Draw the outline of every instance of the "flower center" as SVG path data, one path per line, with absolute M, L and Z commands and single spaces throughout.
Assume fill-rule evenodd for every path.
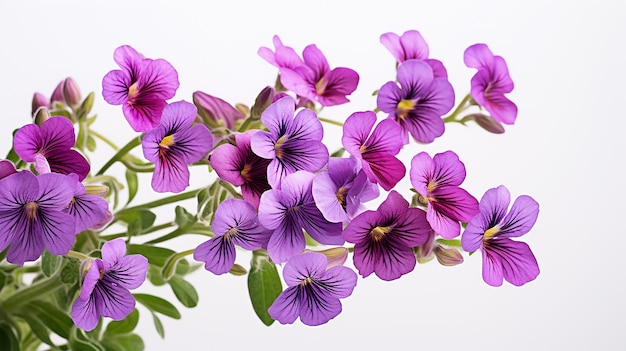
M 128 92 L 128 102 L 130 105 L 134 104 L 135 101 L 134 101 L 138 94 L 137 86 L 137 82 L 135 82 L 129 87 Z
M 430 192 L 431 192 L 436 189 L 437 185 L 438 185 L 436 181 L 432 181 L 432 180 L 427 183 L 427 191 Z
M 484 232 L 483 237 L 483 241 L 487 240 L 494 236 L 495 235 L 500 231 L 500 227 L 497 225 L 495 226 L 490 228 Z
M 340 187 L 337 192 L 336 195 L 336 197 L 338 201 L 341 205 L 345 212 L 346 208 L 346 198 L 348 191 L 348 189 L 343 187 Z
M 161 141 L 160 140 L 159 146 L 163 148 L 168 148 L 174 144 L 174 136 L 173 134 L 165 136 Z
M 99 280 L 102 280 L 105 274 L 106 273 L 104 269 L 100 269 L 99 271 L 100 273 Z
M 224 238 L 227 240 L 231 238 L 229 237 L 233 237 L 237 236 L 238 232 L 238 228 L 236 227 L 232 227 L 224 234 Z
M 251 176 L 250 178 L 249 174 L 252 168 L 250 164 L 245 164 L 242 169 L 241 168 L 240 174 L 244 181 L 245 182 L 247 183 L 251 181 Z
M 413 110 L 417 102 L 414 100 L 410 100 L 402 99 L 397 105 L 396 112 L 396 116 L 401 119 L 403 119 L 407 117 L 409 112 Z
M 300 282 L 300 286 L 302 286 L 302 287 L 307 285 L 308 284 L 312 283 L 312 281 L 311 277 L 306 277 L 305 279 Z
M 275 154 L 277 158 L 283 158 L 284 156 L 284 152 L 282 149 L 283 146 L 282 146 L 286 141 L 287 140 L 286 136 L 281 136 L 276 142 L 274 147 L 275 151 Z
M 390 228 L 388 227 L 382 227 L 378 226 L 374 228 L 369 233 L 373 240 L 377 242 L 381 241 L 384 237 L 390 230 Z
M 326 85 L 327 85 L 325 79 L 322 77 L 315 85 L 315 87 L 317 95 L 322 95 L 325 93 Z
M 28 219 L 32 219 L 31 220 L 35 218 L 37 214 L 37 210 L 38 206 L 36 202 L 30 202 L 25 205 L 25 209 Z

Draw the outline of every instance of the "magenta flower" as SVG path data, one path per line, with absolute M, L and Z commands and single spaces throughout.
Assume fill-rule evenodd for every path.
M 77 234 L 89 228 L 96 226 L 107 219 L 108 213 L 108 202 L 99 196 L 87 194 L 85 187 L 81 182 L 79 182 L 76 175 L 73 174 L 68 176 L 68 182 L 71 186 L 73 191 L 73 197 L 67 207 L 63 211 L 69 214 L 74 218 L 75 226 L 75 233 Z
M 330 245 L 342 245 L 344 241 L 341 236 L 342 223 L 331 223 L 324 218 L 316 206 L 312 193 L 313 173 L 303 171 L 299 171 L 285 177 L 282 183 L 281 189 L 274 189 L 266 191 L 261 197 L 258 215 L 260 223 L 266 228 L 273 230 L 267 248 L 270 258 L 275 262 L 280 263 L 284 262 L 305 249 L 305 238 L 303 229 L 318 243 Z
M 270 189 L 267 177 L 267 171 L 270 160 L 260 157 L 253 152 L 251 148 L 251 138 L 259 130 L 251 130 L 244 133 L 236 133 L 234 137 L 235 141 L 235 145 L 228 143 L 221 144 L 212 151 L 210 158 L 210 164 L 220 178 L 236 186 L 241 186 L 241 190 L 244 200 L 248 201 L 257 210 L 259 206 L 259 201 L 262 193 Z
M 48 119 L 39 126 L 35 124 L 29 124 L 24 126 L 17 131 L 14 136 L 14 149 L 18 156 L 27 162 L 34 162 L 36 171 L 41 174 L 52 172 L 64 174 L 69 174 L 74 173 L 78 175 L 80 181 L 84 180 L 90 171 L 90 166 L 86 159 L 77 151 L 72 149 L 75 143 L 74 127 L 71 121 L 65 117 L 59 116 Z
M 145 280 L 148 267 L 148 261 L 144 256 L 137 254 L 125 256 L 126 250 L 126 245 L 123 238 L 118 238 L 104 243 L 101 251 L 102 259 L 97 258 L 84 261 L 82 271 L 84 275 L 80 294 L 72 306 L 71 316 L 76 326 L 85 330 L 90 331 L 96 327 L 101 316 L 108 317 L 117 321 L 122 320 L 135 309 L 135 300 L 129 290 L 138 288 Z
M 408 30 L 400 36 L 391 32 L 382 34 L 380 37 L 381 44 L 387 48 L 398 62 L 401 63 L 408 60 L 415 59 L 422 60 L 429 64 L 433 70 L 434 76 L 439 77 L 447 78 L 447 72 L 441 61 L 428 58 L 429 54 L 429 48 L 426 42 L 418 31 L 414 30 Z
M 395 122 L 389 119 L 381 121 L 369 135 L 376 120 L 376 114 L 370 110 L 363 112 L 356 112 L 349 116 L 343 127 L 342 143 L 346 151 L 358 160 L 369 181 L 373 183 L 378 183 L 387 191 L 394 187 L 405 175 L 406 169 L 403 163 L 395 157 L 402 147 L 402 139 L 397 137 L 402 133 L 401 127 Z
M 530 231 L 537 219 L 539 211 L 539 205 L 532 197 L 524 195 L 517 198 L 507 213 L 510 202 L 510 194 L 507 188 L 503 185 L 490 189 L 485 193 L 480 201 L 480 212 L 468 224 L 461 238 L 462 247 L 465 251 L 470 252 L 480 249 L 482 253 L 483 263 L 482 277 L 485 282 L 492 286 L 501 286 L 504 278 L 513 285 L 520 286 L 535 279 L 540 271 L 535 257 L 526 243 L 513 240 L 511 238 L 522 236 Z
M 0 160 L 0 179 L 4 178 L 8 176 L 17 172 L 15 166 L 11 161 L 7 160 Z
M 258 55 L 274 66 L 280 69 L 285 68 L 292 69 L 304 65 L 303 60 L 298 55 L 293 48 L 284 45 L 278 36 L 276 34 L 273 38 L 273 43 L 275 48 L 275 52 L 265 46 L 258 49 Z
M 381 279 L 389 281 L 396 279 L 403 275 L 412 271 L 416 264 L 416 258 L 412 248 L 422 245 L 426 242 L 430 228 L 423 210 L 416 208 L 409 208 L 409 204 L 400 194 L 393 190 L 388 195 L 387 199 L 380 205 L 376 211 L 368 210 L 355 217 L 345 228 L 342 235 L 347 242 L 354 243 L 354 264 L 362 276 L 367 277 L 373 272 Z
M 464 61 L 466 66 L 478 69 L 477 73 L 472 77 L 470 94 L 476 103 L 483 107 L 491 114 L 492 118 L 498 122 L 510 125 L 514 123 L 517 115 L 517 106 L 504 95 L 511 92 L 514 88 L 514 84 L 509 74 L 507 65 L 504 59 L 500 56 L 494 56 L 486 44 L 475 44 L 466 49 L 464 55 Z
M 190 173 L 187 165 L 198 161 L 207 155 L 211 149 L 213 141 L 211 133 L 206 126 L 199 124 L 192 127 L 197 111 L 194 105 L 185 101 L 179 101 L 166 106 L 159 125 L 144 136 L 142 143 L 144 157 L 155 164 L 155 168 L 152 178 L 152 188 L 158 192 L 182 192 L 189 184 Z
M 204 268 L 218 275 L 226 273 L 234 266 L 236 255 L 235 244 L 247 250 L 253 250 L 260 249 L 267 245 L 271 232 L 265 228 L 259 223 L 256 211 L 248 202 L 236 199 L 227 199 L 220 204 L 215 213 L 215 217 L 211 225 L 212 231 L 216 234 L 213 238 L 199 245 L 194 252 L 194 260 L 206 263 Z
M 453 151 L 436 154 L 432 159 L 425 151 L 413 157 L 411 164 L 410 177 L 412 185 L 427 203 L 427 220 L 436 233 L 447 239 L 452 239 L 460 234 L 460 225 L 459 221 L 466 222 L 470 221 L 479 211 L 478 201 L 465 190 L 459 187 L 465 178 L 466 174 L 464 165 Z
M 263 112 L 261 119 L 264 125 L 268 128 L 269 132 L 259 131 L 251 137 L 251 147 L 254 153 L 261 157 L 271 160 L 268 169 L 268 182 L 274 188 L 279 188 L 283 178 L 299 170 L 303 170 L 311 172 L 316 172 L 326 165 L 329 157 L 327 147 L 322 143 L 323 133 L 323 128 L 315 113 L 308 109 L 302 109 L 294 117 L 295 109 L 295 102 L 293 98 L 287 96 L 276 101 Z
M 130 46 L 126 45 L 117 48 L 114 53 L 114 60 L 120 66 L 121 70 L 112 70 L 105 75 L 102 82 L 103 89 L 102 93 L 103 97 L 110 105 L 122 105 L 123 114 L 133 129 L 138 132 L 148 132 L 158 125 L 167 100 L 173 98 L 179 86 L 178 75 L 176 71 L 170 63 L 162 59 L 151 59 L 145 58 Z
M 340 299 L 345 298 L 351 295 L 357 283 L 357 275 L 349 268 L 342 266 L 327 268 L 328 262 L 326 256 L 320 253 L 308 252 L 291 258 L 286 264 L 283 270 L 283 277 L 288 286 L 277 298 L 267 311 L 271 317 L 283 324 L 292 324 L 299 316 L 302 323 L 312 326 L 321 325 L 336 317 L 342 310 Z
M 404 144 L 408 143 L 408 134 L 412 135 L 415 140 L 422 143 L 429 143 L 443 134 L 445 128 L 442 116 L 448 112 L 453 107 L 455 98 L 454 91 L 451 85 L 446 78 L 434 76 L 431 66 L 420 60 L 413 59 L 405 61 L 397 67 L 397 80 L 400 86 L 396 82 L 390 81 L 381 87 L 377 96 L 377 105 L 380 110 L 389 114 L 389 118 L 394 120 L 403 128 L 402 139 Z
M 69 214 L 65 213 L 65 209 L 71 202 L 73 195 L 72 187 L 68 176 L 56 173 L 47 173 L 36 176 L 29 171 L 21 171 L 0 179 L 0 252 L 9 247 L 6 258 L 8 262 L 21 266 L 26 261 L 33 261 L 39 258 L 45 249 L 56 255 L 65 255 L 73 245 L 76 233 L 74 218 Z

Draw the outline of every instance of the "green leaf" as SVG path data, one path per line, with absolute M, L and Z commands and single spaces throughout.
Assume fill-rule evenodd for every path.
M 127 169 L 126 171 L 126 175 L 125 175 L 128 187 L 128 191 L 129 195 L 128 196 L 127 205 L 134 199 L 138 191 L 138 177 L 136 172 Z
M 0 350 L 7 351 L 20 351 L 20 347 L 18 339 L 12 327 L 8 324 L 0 322 Z
M 242 276 L 247 274 L 247 270 L 243 267 L 240 265 L 235 263 L 231 269 L 230 268 L 229 273 L 234 275 L 237 276 Z
M 21 313 L 17 313 L 16 315 L 23 320 L 29 325 L 30 329 L 37 338 L 43 342 L 51 346 L 55 346 L 51 340 L 49 336 L 50 332 L 49 330 L 35 314 Z
M 156 218 L 156 215 L 147 208 L 141 208 L 131 211 L 127 211 L 121 212 L 117 215 L 117 219 L 126 223 L 129 225 L 137 221 L 140 228 L 145 229 L 149 228 L 153 225 Z
M 35 300 L 24 306 L 26 311 L 35 315 L 52 331 L 63 338 L 68 339 L 70 336 L 70 332 L 74 324 L 70 317 L 56 306 L 46 302 L 38 300 Z
M 96 149 L 96 142 L 94 138 L 90 135 L 88 135 L 87 138 L 86 145 L 87 149 L 91 152 L 94 152 Z
M 104 333 L 105 335 L 126 334 L 130 333 L 134 330 L 138 323 L 139 319 L 139 311 L 135 308 L 126 318 L 121 321 L 111 321 L 107 326 Z
M 102 339 L 102 344 L 106 349 L 108 351 L 126 351 L 130 350 L 135 351 L 141 351 L 145 349 L 144 343 L 140 336 L 136 334 L 126 334 L 128 335 L 123 335 L 105 338 Z
M 164 338 L 165 334 L 163 325 L 161 321 L 155 313 L 152 313 L 154 322 L 155 328 L 157 332 L 161 337 L 162 338 Z
M 147 276 L 148 279 L 153 285 L 157 286 L 161 286 L 166 284 L 167 282 L 163 277 L 161 272 L 161 268 L 158 267 L 154 265 L 149 265 Z
M 43 274 L 47 277 L 52 276 L 59 268 L 63 257 L 52 254 L 47 250 L 44 250 L 42 257 L 41 265 Z
M 182 278 L 178 276 L 172 276 L 169 283 L 175 295 L 180 302 L 186 307 L 191 308 L 197 306 L 198 300 L 199 299 L 198 294 L 194 286 Z
M 196 222 L 196 221 L 193 215 L 188 212 L 184 207 L 180 206 L 176 206 L 175 211 L 175 223 L 180 227 L 185 227 Z
M 263 250 L 254 250 L 253 254 L 250 271 L 248 278 L 248 285 L 249 295 L 255 312 L 264 324 L 268 326 L 275 322 L 269 315 L 267 310 L 282 291 L 282 285 L 275 264 L 270 261 L 267 253 Z
M 84 331 L 80 329 L 74 328 L 72 331 L 71 337 L 68 340 L 68 345 L 70 346 L 70 350 L 75 351 L 106 351 L 106 349 L 97 341 L 93 339 L 86 335 Z
M 7 281 L 7 278 L 5 274 L 1 271 L 0 272 L 0 291 L 1 291 Z
M 67 259 L 66 263 L 61 272 L 61 282 L 68 284 L 74 284 L 78 283 L 79 279 L 80 269 L 80 264 L 78 260 L 74 259 Z
M 180 319 L 181 317 L 180 313 L 175 306 L 166 300 L 162 298 L 153 295 L 137 293 L 133 295 L 137 301 L 153 312 L 157 312 L 172 318 L 176 319 Z
M 345 150 L 344 148 L 340 148 L 334 152 L 329 156 L 331 157 L 340 157 L 344 154 Z

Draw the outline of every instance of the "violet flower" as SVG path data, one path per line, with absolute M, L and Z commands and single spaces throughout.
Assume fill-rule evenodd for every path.
M 376 114 L 370 110 L 363 112 L 356 112 L 349 116 L 343 127 L 342 143 L 346 151 L 358 160 L 369 181 L 380 184 L 384 190 L 388 191 L 392 188 L 404 177 L 406 169 L 403 163 L 395 157 L 402 147 L 402 139 L 398 137 L 402 132 L 401 128 L 395 121 L 388 119 L 382 121 L 371 131 L 376 121 Z
M 120 66 L 121 70 L 112 70 L 105 75 L 102 82 L 102 97 L 111 105 L 122 105 L 123 113 L 132 128 L 138 132 L 147 132 L 159 125 L 160 118 L 167 100 L 173 97 L 179 86 L 178 75 L 176 71 L 170 63 L 162 59 L 151 59 L 145 58 L 130 46 L 126 45 L 117 48 L 114 53 L 114 60 Z
M 412 248 L 422 245 L 426 242 L 430 228 L 423 210 L 416 208 L 409 208 L 409 204 L 400 194 L 393 190 L 388 195 L 387 199 L 380 205 L 376 211 L 368 210 L 355 217 L 345 228 L 342 235 L 347 242 L 354 243 L 354 265 L 362 276 L 367 277 L 373 272 L 381 279 L 388 281 L 396 279 L 403 275 L 412 271 L 416 264 L 416 258 Z
M 70 178 L 68 181 L 72 188 L 73 192 L 73 197 L 67 207 L 63 211 L 69 214 L 74 218 L 75 226 L 75 233 L 77 234 L 89 228 L 96 226 L 103 221 L 107 219 L 108 213 L 108 202 L 100 196 L 96 195 L 87 194 L 85 186 L 80 182 L 78 180 L 76 175 L 72 174 L 66 177 Z
M 293 48 L 284 45 L 278 36 L 276 34 L 273 38 L 273 43 L 275 48 L 275 52 L 265 46 L 258 49 L 258 55 L 274 66 L 280 69 L 285 68 L 292 69 L 304 65 L 303 60 L 298 55 Z
M 220 275 L 228 272 L 234 266 L 236 255 L 235 244 L 247 250 L 253 250 L 260 249 L 267 245 L 271 231 L 265 228 L 259 223 L 256 211 L 251 204 L 243 200 L 233 199 L 227 199 L 222 202 L 216 210 L 214 219 L 211 225 L 211 229 L 215 233 L 214 237 L 198 246 L 194 252 L 194 259 L 205 263 L 205 268 L 215 274 Z
M 409 142 L 408 133 L 417 141 L 423 143 L 429 143 L 444 133 L 445 128 L 442 116 L 448 112 L 453 107 L 455 98 L 454 91 L 448 80 L 443 77 L 435 77 L 431 66 L 420 60 L 413 59 L 405 61 L 398 66 L 397 73 L 397 80 L 400 86 L 395 82 L 391 81 L 383 85 L 378 92 L 377 99 L 377 105 L 380 110 L 389 114 L 389 118 L 394 120 L 403 128 L 402 140 L 405 145 Z
M 77 151 L 72 149 L 75 143 L 74 127 L 71 121 L 65 117 L 61 116 L 55 116 L 43 122 L 40 127 L 36 124 L 29 124 L 22 127 L 15 133 L 13 141 L 16 154 L 22 159 L 27 162 L 34 162 L 36 171 L 41 174 L 52 172 L 64 174 L 69 174 L 74 173 L 78 175 L 80 181 L 84 180 L 90 171 L 90 166 L 86 159 Z
M 460 222 L 468 222 L 479 212 L 478 201 L 465 190 L 459 187 L 465 178 L 466 174 L 464 165 L 453 151 L 448 151 L 436 154 L 432 159 L 425 151 L 413 157 L 411 164 L 410 177 L 412 185 L 427 203 L 427 220 L 436 233 L 447 239 L 452 239 L 460 234 Z
M 182 192 L 189 184 L 190 173 L 187 165 L 201 160 L 211 150 L 213 141 L 211 133 L 206 126 L 199 124 L 192 127 L 197 111 L 194 105 L 185 101 L 179 101 L 166 106 L 159 125 L 144 136 L 142 143 L 144 157 L 155 164 L 155 168 L 152 178 L 152 188 L 158 192 Z
M 504 95 L 511 92 L 514 88 L 514 84 L 510 76 L 506 62 L 501 56 L 494 56 L 486 44 L 475 44 L 466 49 L 464 55 L 464 61 L 467 67 L 479 69 L 471 80 L 471 88 L 470 93 L 475 102 L 487 110 L 495 121 L 509 125 L 514 124 L 517 114 L 517 106 Z
M 482 253 L 483 263 L 482 277 L 485 282 L 492 286 L 501 286 L 504 278 L 513 285 L 520 286 L 535 279 L 540 271 L 535 257 L 526 243 L 513 240 L 511 238 L 522 236 L 530 231 L 537 219 L 539 211 L 539 205 L 532 197 L 525 195 L 519 196 L 507 213 L 510 202 L 510 194 L 507 188 L 503 185 L 490 189 L 485 193 L 480 201 L 480 212 L 468 224 L 461 238 L 462 247 L 465 251 L 470 252 L 480 249 Z
M 342 310 L 340 299 L 350 296 L 357 283 L 357 275 L 349 268 L 342 266 L 335 266 L 327 269 L 328 259 L 321 253 L 308 252 L 291 258 L 286 264 L 283 270 L 283 276 L 288 287 L 282 292 L 268 309 L 269 316 L 283 324 L 291 324 L 299 317 L 302 323 L 312 326 L 321 325 L 336 317 Z
M 125 256 L 126 250 L 126 245 L 123 238 L 118 238 L 104 243 L 101 251 L 102 259 L 97 258 L 84 261 L 82 271 L 84 276 L 80 294 L 72 306 L 71 317 L 77 327 L 89 331 L 93 330 L 98 324 L 100 316 L 108 317 L 118 321 L 122 320 L 134 310 L 136 302 L 129 290 L 138 288 L 145 280 L 148 267 L 148 261 L 144 256 L 137 254 Z
M 429 59 L 429 49 L 428 45 L 420 33 L 416 30 L 409 30 L 404 32 L 401 36 L 391 32 L 382 34 L 380 37 L 381 44 L 387 48 L 398 62 L 399 63 L 412 59 L 416 59 L 424 61 L 430 65 L 433 71 L 435 77 L 440 77 L 447 78 L 447 72 L 441 61 L 434 59 Z

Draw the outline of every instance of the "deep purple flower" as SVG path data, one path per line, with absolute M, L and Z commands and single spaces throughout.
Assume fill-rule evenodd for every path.
M 68 213 L 74 218 L 75 224 L 75 233 L 77 234 L 89 228 L 96 226 L 107 218 L 108 210 L 108 202 L 98 195 L 87 194 L 85 187 L 82 183 L 78 181 L 76 175 L 72 174 L 67 176 L 73 191 L 73 197 L 64 212 Z
M 273 42 L 275 49 L 275 53 L 270 49 L 266 47 L 262 47 L 258 50 L 257 54 L 264 59 L 269 63 L 280 69 L 285 68 L 293 69 L 299 66 L 303 66 L 304 64 L 303 60 L 300 58 L 293 48 L 284 45 L 280 39 L 276 34 L 273 38 Z
M 126 245 L 123 238 L 118 238 L 104 243 L 101 251 L 102 259 L 95 258 L 83 262 L 82 272 L 84 276 L 80 294 L 72 306 L 71 316 L 76 326 L 88 331 L 93 330 L 97 325 L 101 316 L 108 317 L 117 321 L 122 320 L 135 309 L 135 300 L 129 290 L 138 288 L 145 280 L 148 267 L 148 261 L 143 255 L 135 254 L 126 256 Z
M 4 178 L 8 176 L 17 172 L 15 166 L 11 161 L 7 160 L 0 160 L 0 179 Z
M 256 211 L 248 202 L 236 199 L 227 199 L 220 204 L 215 213 L 214 219 L 211 225 L 212 231 L 216 234 L 213 238 L 199 245 L 194 252 L 194 259 L 205 263 L 205 268 L 217 275 L 226 273 L 234 266 L 236 254 L 235 244 L 247 250 L 253 250 L 260 249 L 267 245 L 271 232 L 265 228 L 259 223 Z
M 312 326 L 324 324 L 338 315 L 342 309 L 340 299 L 350 296 L 357 282 L 357 275 L 349 268 L 342 266 L 336 266 L 327 269 L 327 258 L 321 253 L 308 252 L 291 258 L 286 264 L 283 270 L 283 277 L 288 286 L 277 298 L 267 311 L 271 317 L 283 324 L 292 324 L 299 316 L 302 323 Z
M 248 201 L 257 210 L 259 206 L 259 200 L 262 193 L 270 189 L 267 177 L 267 171 L 270 160 L 260 157 L 253 152 L 251 148 L 251 137 L 259 130 L 251 130 L 244 133 L 236 133 L 234 137 L 235 141 L 235 145 L 229 143 L 225 143 L 216 147 L 211 154 L 210 159 L 210 164 L 220 178 L 236 186 L 241 186 L 241 190 L 244 200 Z
M 259 156 L 271 160 L 268 169 L 268 182 L 274 188 L 279 188 L 282 178 L 299 170 L 315 172 L 325 166 L 329 157 L 327 147 L 322 143 L 323 133 L 323 128 L 315 113 L 308 109 L 302 109 L 294 117 L 295 109 L 295 100 L 288 96 L 276 101 L 263 112 L 261 119 L 270 132 L 260 131 L 253 135 L 251 139 L 251 149 Z
M 69 205 L 73 195 L 72 186 L 67 176 L 56 173 L 47 173 L 36 176 L 29 171 L 21 171 L 0 179 L 0 252 L 9 247 L 7 254 L 7 261 L 20 266 L 26 261 L 33 261 L 40 257 L 45 248 L 54 255 L 62 255 L 67 253 L 73 245 L 75 237 L 75 222 L 72 216 L 64 212 L 65 208 Z
M 436 233 L 447 239 L 452 239 L 460 234 L 460 225 L 459 221 L 468 222 L 479 212 L 477 200 L 465 190 L 459 187 L 465 178 L 466 174 L 464 165 L 453 151 L 448 151 L 437 154 L 432 158 L 424 151 L 413 157 L 411 164 L 410 177 L 412 185 L 427 203 L 427 220 Z
M 20 158 L 27 162 L 35 162 L 35 168 L 39 174 L 44 173 L 52 172 L 64 174 L 69 174 L 74 173 L 78 175 L 80 181 L 84 180 L 90 171 L 90 166 L 86 159 L 77 151 L 72 149 L 75 143 L 74 127 L 71 121 L 65 117 L 59 116 L 48 119 L 39 126 L 35 124 L 29 124 L 24 126 L 17 131 L 14 136 L 14 150 Z
M 381 87 L 377 96 L 377 105 L 380 110 L 389 114 L 389 118 L 394 119 L 403 129 L 402 137 L 404 145 L 408 143 L 408 134 L 412 135 L 415 140 L 422 143 L 429 143 L 443 134 L 445 128 L 442 116 L 448 112 L 453 107 L 455 98 L 454 91 L 448 80 L 442 77 L 435 77 L 431 66 L 420 60 L 411 59 L 399 64 L 397 71 L 397 80 L 400 86 L 396 82 L 390 81 Z
M 259 221 L 265 227 L 273 231 L 269 241 L 267 249 L 270 257 L 274 262 L 281 263 L 286 261 L 306 248 L 303 229 L 318 243 L 330 245 L 342 245 L 344 241 L 341 236 L 342 224 L 327 221 L 316 206 L 312 193 L 313 172 L 299 171 L 285 177 L 281 189 L 268 190 L 261 196 L 259 210 Z
M 102 93 L 103 97 L 110 105 L 123 105 L 123 114 L 133 129 L 138 132 L 147 132 L 159 125 L 160 119 L 167 100 L 173 97 L 179 86 L 178 75 L 176 71 L 170 63 L 162 59 L 151 59 L 145 58 L 130 46 L 126 45 L 117 48 L 114 53 L 114 60 L 120 66 L 121 70 L 112 70 L 105 75 L 102 82 L 103 89 Z
M 347 222 L 359 213 L 365 210 L 363 203 L 374 199 L 379 196 L 379 189 L 377 185 L 369 181 L 364 171 L 357 168 L 357 163 L 355 158 L 337 158 L 333 157 L 329 159 L 327 171 L 318 173 L 313 180 L 312 193 L 318 208 L 327 220 L 331 222 Z
M 388 119 L 382 121 L 371 131 L 376 121 L 376 114 L 370 110 L 363 112 L 356 112 L 349 116 L 343 127 L 342 144 L 347 152 L 360 161 L 361 166 L 367 177 L 373 183 L 378 183 L 387 191 L 394 187 L 405 175 L 406 169 L 403 163 L 395 157 L 402 147 L 402 139 L 397 137 L 402 133 L 401 128 L 395 121 Z
M 190 173 L 187 165 L 199 161 L 211 150 L 213 141 L 211 133 L 206 126 L 199 124 L 192 127 L 197 111 L 194 105 L 185 101 L 180 101 L 169 104 L 165 108 L 159 125 L 144 136 L 142 143 L 144 157 L 155 164 L 155 168 L 152 178 L 152 188 L 158 192 L 179 192 L 185 189 L 189 184 Z
M 490 189 L 485 193 L 480 201 L 480 212 L 468 224 L 461 238 L 462 248 L 469 253 L 478 249 L 482 250 L 483 266 L 482 276 L 485 282 L 492 286 L 501 286 L 504 278 L 513 285 L 520 286 L 535 279 L 540 271 L 535 257 L 526 243 L 513 240 L 510 238 L 522 236 L 530 231 L 537 219 L 539 211 L 539 205 L 532 197 L 525 195 L 519 196 L 507 213 L 510 202 L 510 194 L 507 188 L 503 185 Z
M 479 69 L 471 81 L 471 88 L 470 93 L 475 102 L 487 110 L 495 121 L 509 125 L 514 123 L 517 115 L 517 106 L 504 95 L 511 92 L 514 88 L 514 84 L 510 76 L 506 62 L 501 56 L 494 56 L 486 44 L 475 44 L 466 49 L 464 55 L 464 61 L 467 67 Z
M 416 264 L 416 258 L 412 248 L 419 246 L 426 242 L 430 228 L 423 210 L 416 208 L 409 208 L 408 202 L 394 190 L 388 194 L 387 199 L 380 205 L 376 211 L 369 210 L 360 214 L 351 221 L 344 230 L 342 235 L 347 242 L 354 243 L 354 264 L 362 276 L 367 277 L 373 272 L 381 279 L 389 281 L 396 279 L 403 275 L 412 271 Z
M 382 34 L 380 37 L 381 44 L 387 48 L 398 62 L 401 63 L 408 60 L 415 59 L 422 60 L 429 64 L 433 70 L 434 76 L 447 78 L 447 72 L 441 61 L 428 58 L 429 54 L 429 48 L 426 42 L 418 31 L 414 30 L 408 30 L 400 36 L 391 32 Z

